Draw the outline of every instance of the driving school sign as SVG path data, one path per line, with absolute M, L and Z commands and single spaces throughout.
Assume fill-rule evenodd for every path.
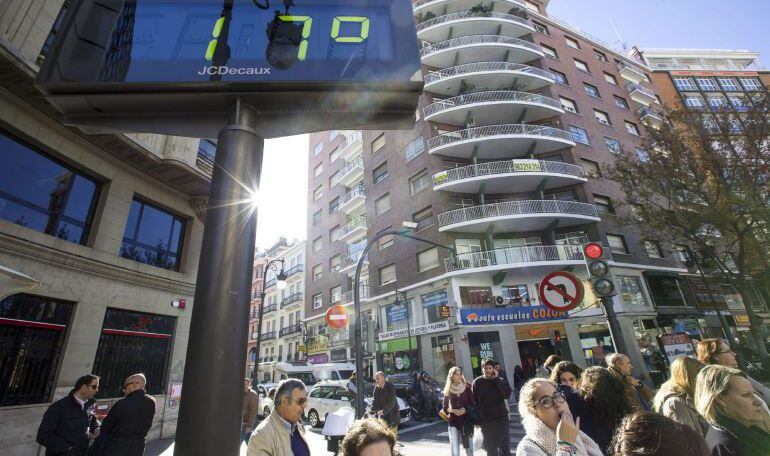
M 582 282 L 574 275 L 565 271 L 556 271 L 545 276 L 541 282 L 539 288 L 539 295 L 543 303 L 552 310 L 565 312 L 573 309 L 583 302 L 584 290 Z
M 555 311 L 543 306 L 519 306 L 521 307 L 498 308 L 472 309 L 460 309 L 461 324 L 466 325 L 481 325 L 496 324 L 517 323 L 538 322 L 565 319 L 570 317 L 567 313 L 562 311 Z

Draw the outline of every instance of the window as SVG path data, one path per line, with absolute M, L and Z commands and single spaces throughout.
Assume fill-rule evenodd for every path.
M 762 85 L 758 78 L 750 77 L 745 78 L 740 78 L 740 81 L 746 91 L 758 91 L 762 90 Z
M 492 303 L 492 293 L 490 287 L 471 287 L 461 286 L 460 288 L 461 302 L 463 306 L 474 307 L 490 307 Z
M 576 142 L 585 144 L 590 146 L 590 141 L 588 136 L 586 130 L 575 126 L 570 125 L 569 128 L 572 139 Z
M 378 250 L 382 250 L 393 245 L 394 241 L 394 239 L 392 235 L 388 235 L 380 238 L 378 242 Z M 387 227 L 382 231 L 386 230 L 391 229 L 391 227 Z
M 594 86 L 590 84 L 584 83 L 585 92 L 590 96 L 596 98 L 600 98 L 599 92 L 597 88 Z
M 613 138 L 607 137 L 605 137 L 604 139 L 607 147 L 610 152 L 617 154 L 621 153 L 621 144 L 619 140 Z
M 709 132 L 714 133 L 719 133 L 720 131 L 719 125 L 714 119 L 710 118 L 703 118 L 702 120 L 704 128 L 706 128 Z
M 701 109 L 705 107 L 705 103 L 703 99 L 700 95 L 688 95 L 684 97 L 685 104 L 688 108 L 695 109 Z
M 45 57 L 50 50 L 54 43 L 64 18 L 70 6 L 71 0 L 65 0 L 61 7 L 50 31 L 40 51 L 37 62 L 40 66 L 40 57 Z
M 697 90 L 697 89 L 692 79 L 688 77 L 673 77 L 673 81 L 676 87 L 680 91 L 693 91 Z
M 614 209 L 610 198 L 605 196 L 594 194 L 593 197 L 596 208 L 599 213 L 612 214 L 614 213 Z
M 593 161 L 581 158 L 581 164 L 587 176 L 593 178 L 602 178 L 600 168 L 598 163 Z
M 574 59 L 574 63 L 577 69 L 584 72 L 589 73 L 590 73 L 589 69 L 586 63 L 578 59 Z
M 329 261 L 329 268 L 331 272 L 337 272 L 340 270 L 341 264 L 341 254 L 336 254 L 330 258 Z
M 561 106 L 565 111 L 570 112 L 576 114 L 579 112 L 577 108 L 576 103 L 572 100 L 564 97 L 560 97 Z
M 558 55 L 555 49 L 546 45 L 542 43 L 541 42 L 541 47 L 546 56 L 556 60 L 559 60 Z
M 615 101 L 616 106 L 621 109 L 627 110 L 631 110 L 630 109 L 628 102 L 624 98 L 617 96 L 613 96 Z
M 324 164 L 320 163 L 314 168 L 314 177 L 316 178 L 320 176 L 322 174 L 323 170 L 323 165 Z
M 676 258 L 683 263 L 689 263 L 691 260 L 688 253 L 689 249 L 687 245 L 675 244 L 675 250 Z
M 120 253 L 122 257 L 161 268 L 178 271 L 181 257 L 182 244 L 184 240 L 185 230 L 185 222 L 182 218 L 148 203 L 142 201 L 135 198 L 132 203 L 128 218 Z
M 714 79 L 710 77 L 696 77 L 695 79 L 697 83 L 701 90 L 706 91 L 715 91 L 719 90 Z
M 579 50 L 580 50 L 580 46 L 578 42 L 574 39 L 570 37 L 566 36 L 565 35 L 565 40 L 567 45 L 572 48 Z
M 338 147 L 333 150 L 330 155 L 330 163 L 334 163 L 338 158 L 339 160 L 340 152 L 340 148 Z
M 735 109 L 740 111 L 748 108 L 744 95 L 740 95 L 734 94 L 729 96 L 729 98 L 730 102 Z
M 387 211 L 391 208 L 390 203 L 390 197 L 388 192 L 375 201 L 375 214 L 380 215 Z
M 542 34 L 549 36 L 550 36 L 550 33 L 546 25 L 540 23 L 535 21 L 532 21 L 533 26 L 535 30 Z
M 619 274 L 616 278 L 623 303 L 627 308 L 643 308 L 647 306 L 642 290 L 640 279 L 638 277 L 628 276 L 621 276 Z
M 331 188 L 335 186 L 338 182 L 341 171 L 342 170 L 339 170 L 335 172 L 329 177 L 329 187 Z
M 319 237 L 315 238 L 312 243 L 314 252 L 319 252 L 322 248 L 322 239 L 320 235 Z
M 718 80 L 721 86 L 724 91 L 739 91 L 740 88 L 734 78 L 730 78 L 720 77 Z
M 408 144 L 405 149 L 406 159 L 408 161 L 419 155 L 423 152 L 424 148 L 424 141 L 422 136 L 418 136 L 417 138 Z
M 594 109 L 594 112 L 596 120 L 600 123 L 607 125 L 611 125 L 611 123 L 609 117 L 607 113 L 596 109 Z
M 104 318 L 103 327 L 99 341 L 92 371 L 100 374 L 100 389 L 96 397 L 103 398 L 121 397 L 125 378 L 137 372 L 142 372 L 149 378 L 158 379 L 147 383 L 146 390 L 148 394 L 164 394 L 170 358 L 173 335 L 176 322 L 176 317 L 108 308 Z
M 319 155 L 322 152 L 323 148 L 323 142 L 316 144 L 313 151 L 314 157 Z
M 376 184 L 388 177 L 388 165 L 386 161 L 378 166 L 373 170 L 373 183 Z
M 336 213 L 339 209 L 339 197 L 336 197 L 330 201 L 329 204 L 329 213 L 330 215 Z
M 329 140 L 330 142 L 334 140 L 334 138 L 340 134 L 339 130 L 330 130 L 329 133 Z
M 638 160 L 646 163 L 650 161 L 650 156 L 647 150 L 637 147 L 636 146 L 635 150 Z
M 318 265 L 313 266 L 312 273 L 312 277 L 313 281 L 315 281 L 319 280 L 322 276 L 322 265 L 320 264 L 316 264 Z
M 562 85 L 569 86 L 568 81 L 565 74 L 560 72 L 553 69 L 549 69 L 551 73 L 552 73 L 554 77 L 554 81 Z
M 314 295 L 313 296 L 312 300 L 313 304 L 313 309 L 319 309 L 323 307 L 322 293 L 319 293 Z
M 716 96 L 707 96 L 707 100 L 710 107 L 713 111 L 720 111 L 724 109 L 728 106 L 727 101 L 723 96 L 720 95 Z
M 503 285 L 501 288 L 501 294 L 505 304 L 513 306 L 530 306 L 531 304 L 529 297 L 527 285 L 525 284 L 521 284 L 519 285 Z
M 323 189 L 322 185 L 320 185 L 314 190 L 313 201 L 316 202 L 322 197 L 323 193 Z
M 604 77 L 606 81 L 607 82 L 614 85 L 618 85 L 617 80 L 614 75 L 604 72 Z
M 604 63 L 609 63 L 609 62 L 606 56 L 603 52 L 596 50 L 594 50 L 594 55 L 595 59 Z
M 332 304 L 340 302 L 342 293 L 341 290 L 341 286 L 338 285 L 330 289 L 330 303 Z
M 658 241 L 646 240 L 643 242 L 645 250 L 650 258 L 661 258 L 663 257 Z
M 384 133 L 379 136 L 371 143 L 372 151 L 372 155 L 376 154 L 378 152 L 384 147 L 386 143 L 385 135 Z
M 427 173 L 427 170 L 422 170 L 421 172 L 409 179 L 410 191 L 411 195 L 414 195 L 423 189 L 428 187 L 430 183 L 430 179 Z
M 524 0 L 524 6 L 531 11 L 536 12 L 534 13 L 539 13 L 539 6 L 535 3 L 529 0 Z
M 640 133 L 637 125 L 631 122 L 625 120 L 625 124 L 627 132 L 631 134 L 636 136 L 640 136 Z
M 216 155 L 217 141 L 209 139 L 201 139 L 199 143 L 198 150 L 198 158 L 203 160 L 204 162 L 208 162 L 212 167 L 214 163 Z
M 624 237 L 620 235 L 607 234 L 607 238 L 608 244 L 612 253 L 619 254 L 628 254 L 628 252 Z
M 0 219 L 75 243 L 86 244 L 98 197 L 98 186 L 97 182 L 73 169 L 46 156 L 20 141 L 16 140 L 0 131 L 0 160 L 2 164 L 0 172 Z
M 440 266 L 438 251 L 438 247 L 434 247 L 418 253 L 417 255 L 418 271 L 423 272 L 436 267 Z
M 338 241 L 340 237 L 340 226 L 338 225 L 331 229 L 329 233 L 330 243 Z
M 395 264 L 390 264 L 390 265 L 380 268 L 379 272 L 380 278 L 380 285 L 385 285 L 396 281 L 396 271 Z
M 314 226 L 321 222 L 322 214 L 322 210 L 320 209 L 314 213 L 312 218 L 312 222 L 313 226 Z
M 435 223 L 434 221 L 432 207 L 428 207 L 414 214 L 413 215 L 413 220 L 417 225 L 416 230 L 418 231 L 430 226 L 431 226 Z

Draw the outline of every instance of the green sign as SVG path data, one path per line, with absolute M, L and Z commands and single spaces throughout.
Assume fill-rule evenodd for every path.
M 513 170 L 517 172 L 536 172 L 541 170 L 540 162 L 536 160 L 514 160 L 513 163 Z
M 400 351 L 405 351 L 409 350 L 409 340 L 406 338 L 402 338 L 400 339 L 396 339 L 385 341 L 379 343 L 379 351 L 382 353 L 392 353 Z M 411 345 L 412 349 L 417 349 L 417 338 L 413 336 L 412 338 Z

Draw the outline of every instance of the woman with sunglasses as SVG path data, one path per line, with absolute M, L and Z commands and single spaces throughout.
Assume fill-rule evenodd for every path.
M 574 420 L 562 392 L 558 391 L 556 385 L 550 381 L 543 378 L 536 378 L 528 380 L 521 389 L 518 406 L 526 434 L 519 444 L 516 451 L 516 456 L 601 456 L 602 452 L 598 445 L 587 435 L 579 429 L 580 425 L 580 418 Z

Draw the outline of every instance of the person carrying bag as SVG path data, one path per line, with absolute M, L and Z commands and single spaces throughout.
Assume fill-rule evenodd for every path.
M 478 422 L 478 414 L 475 408 L 475 401 L 470 384 L 466 381 L 460 368 L 456 366 L 451 368 L 448 374 L 444 394 L 443 406 L 441 411 L 448 423 L 451 456 L 460 456 L 460 445 L 465 449 L 466 456 L 473 456 L 473 449 L 472 440 L 475 426 Z

